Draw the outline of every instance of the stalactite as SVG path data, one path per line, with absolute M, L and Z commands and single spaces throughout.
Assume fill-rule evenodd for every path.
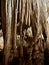
M 21 8 L 22 4 L 22 0 L 20 0 L 20 4 L 19 7 L 20 5 L 19 11 L 20 9 L 20 15 L 21 13 L 22 6 Z
M 31 5 L 31 1 L 29 0 L 29 19 L 28 23 L 30 27 L 31 19 L 31 14 L 32 10 Z
M 14 17 L 15 15 L 14 27 L 14 40 L 13 38 L 14 42 L 13 45 L 14 43 L 14 56 L 16 56 L 17 50 L 16 51 L 17 47 L 16 49 L 17 45 L 16 43 L 17 41 L 17 20 L 18 8 L 18 2 L 20 1 L 17 0 L 17 3 L 15 5 L 15 11 L 14 9 L 15 14 Z
M 39 20 L 40 22 L 39 18 L 40 20 L 40 5 L 39 7 L 40 3 L 39 5 L 39 0 L 37 0 L 37 21 L 39 26 Z
M 12 18 L 11 9 L 11 0 L 10 1 L 6 0 L 6 29 L 5 42 L 6 43 L 5 46 L 4 50 L 5 60 L 5 65 L 7 65 L 10 54 L 11 44 L 11 16 Z
M 26 0 L 25 1 L 23 0 L 23 4 L 22 11 L 22 24 L 24 22 L 24 18 L 25 12 L 25 6 Z
M 19 14 L 20 14 L 20 42 L 21 42 L 20 44 L 22 45 L 20 46 L 20 56 L 23 57 L 23 46 L 22 46 L 23 44 L 22 44 L 22 25 L 24 20 L 24 13 L 23 10 L 24 10 L 24 8 L 22 8 L 22 6 L 24 7 L 25 4 L 24 4 L 25 1 L 23 0 L 23 1 L 20 0 L 20 13 Z M 23 2 L 23 5 L 21 4 Z M 20 62 L 23 62 L 20 60 Z M 22 5 L 22 6 L 21 6 Z M 22 10 L 22 11 L 21 10 Z M 21 64 L 21 63 L 20 63 Z
M 28 16 L 29 11 L 28 13 L 29 9 L 28 0 L 27 1 L 26 5 L 27 3 L 27 7 L 26 11 L 27 9 L 26 20 L 26 24 L 27 26 Z

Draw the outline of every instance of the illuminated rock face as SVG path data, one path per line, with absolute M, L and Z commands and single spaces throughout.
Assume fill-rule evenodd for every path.
M 4 46 L 4 44 L 3 37 L 0 37 L 0 51 L 2 51 Z
M 2 51 L 4 46 L 3 34 L 2 30 L 0 30 L 0 51 Z
M 30 26 L 27 30 L 27 34 L 29 37 L 33 37 L 32 30 L 32 28 Z
M 49 16 L 47 19 L 48 25 L 49 23 Z

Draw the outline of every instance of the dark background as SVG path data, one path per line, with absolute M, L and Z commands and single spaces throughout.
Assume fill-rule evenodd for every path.
M 1 19 L 1 0 L 0 1 L 0 30 L 2 28 Z

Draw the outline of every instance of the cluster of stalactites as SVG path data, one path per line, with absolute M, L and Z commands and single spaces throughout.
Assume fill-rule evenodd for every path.
M 30 22 L 31 22 L 31 17 L 34 14 L 34 11 L 36 13 L 37 21 L 39 23 L 40 20 L 40 17 L 44 18 L 45 17 L 45 19 L 47 19 L 47 15 L 48 13 L 47 13 L 47 4 L 46 4 L 46 0 L 9 0 L 9 3 L 10 5 L 9 5 L 9 8 L 8 10 L 10 13 L 7 14 L 8 15 L 9 14 L 9 19 L 11 19 L 12 16 L 12 12 L 14 8 L 14 5 L 16 9 L 15 9 L 16 11 L 15 12 L 16 12 L 16 14 L 19 14 L 19 15 L 17 15 L 18 16 L 18 19 L 20 17 L 21 18 L 22 24 L 25 20 L 26 26 L 28 24 L 30 25 Z M 8 6 L 7 1 L 6 4 Z M 6 12 L 7 12 L 7 9 L 6 9 Z M 8 0 L 5 0 L 8 1 Z M 8 8 L 6 7 L 6 8 Z M 10 2 L 11 1 L 11 2 Z M 11 4 L 10 3 L 11 3 Z M 15 5 L 16 4 L 16 5 Z M 21 16 L 21 17 L 20 16 Z

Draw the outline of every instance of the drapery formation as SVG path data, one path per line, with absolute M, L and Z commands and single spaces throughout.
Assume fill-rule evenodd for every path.
M 20 50 L 22 57 L 23 55 L 23 42 L 22 44 L 23 36 L 22 38 L 23 32 L 23 28 L 25 25 L 29 27 L 30 25 L 32 28 L 32 32 L 34 41 L 35 41 L 39 38 L 36 38 L 40 36 L 38 35 L 41 35 L 43 31 L 42 28 L 42 26 L 45 32 L 45 36 L 46 34 L 48 37 L 45 25 L 47 24 L 47 13 L 48 15 L 47 10 L 46 0 L 2 0 L 2 4 L 1 2 L 2 8 L 1 7 L 2 13 L 2 26 L 4 38 L 5 43 L 4 48 L 4 53 L 5 57 L 4 55 L 5 59 L 5 65 L 7 65 L 8 59 L 10 55 L 10 51 L 12 47 L 14 53 L 14 57 L 15 56 L 17 52 L 16 50 L 17 40 L 17 33 L 19 33 L 20 35 L 20 40 L 21 44 L 20 42 L 21 46 L 21 52 Z M 19 31 L 17 32 L 17 27 L 19 24 Z

